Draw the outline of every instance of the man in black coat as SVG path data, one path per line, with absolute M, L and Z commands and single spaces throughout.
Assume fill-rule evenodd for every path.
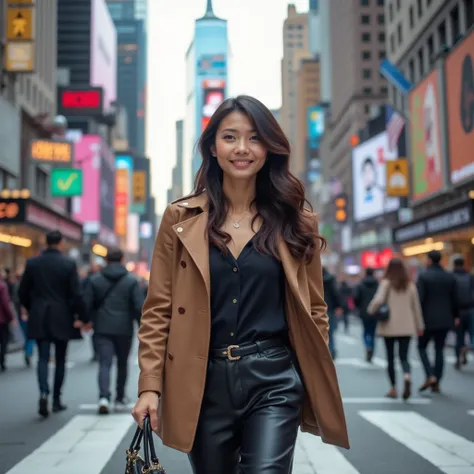
M 40 256 L 30 258 L 27 262 L 22 279 L 20 283 L 18 295 L 21 303 L 29 313 L 28 320 L 28 337 L 37 341 L 39 358 L 37 374 L 40 392 L 39 414 L 44 417 L 49 416 L 48 399 L 50 392 L 48 382 L 48 367 L 51 343 L 55 345 L 55 362 L 56 366 L 53 393 L 53 412 L 63 411 L 67 407 L 61 403 L 61 391 L 65 374 L 66 353 L 69 340 L 75 336 L 76 315 L 82 316 L 83 310 L 78 272 L 75 262 L 61 253 L 60 248 L 62 240 L 62 234 L 58 231 L 52 231 L 46 235 L 47 249 L 42 252 Z
M 446 337 L 449 330 L 459 323 L 459 307 L 456 281 L 453 275 L 445 270 L 441 265 L 441 252 L 432 250 L 428 255 L 428 268 L 420 274 L 417 284 L 425 325 L 424 333 L 418 338 L 418 348 L 420 356 L 426 375 L 426 380 L 419 390 L 423 391 L 429 388 L 434 392 L 439 392 L 439 384 L 443 374 L 444 364 L 444 349 Z M 435 351 L 435 363 L 433 367 L 427 355 L 427 346 L 432 339 L 434 341 Z
M 134 321 L 139 322 L 144 301 L 143 292 L 136 277 L 127 271 L 123 264 L 123 252 L 119 249 L 112 249 L 108 251 L 106 259 L 107 265 L 102 271 L 93 275 L 86 286 L 84 297 L 87 314 L 92 320 L 96 341 L 99 360 L 99 403 L 98 410 L 100 414 L 109 414 L 110 402 L 110 370 L 115 356 L 117 360 L 117 373 L 115 407 L 117 411 L 126 408 L 125 389 L 127 377 L 127 368 L 134 332 Z

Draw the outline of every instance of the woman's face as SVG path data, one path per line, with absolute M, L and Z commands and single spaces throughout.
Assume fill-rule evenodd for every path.
M 215 146 L 212 147 L 211 152 L 217 159 L 219 165 L 226 176 L 236 179 L 247 179 L 255 176 L 265 163 L 267 152 L 266 147 L 262 144 L 258 135 L 253 125 L 247 116 L 240 112 L 235 111 L 226 116 L 221 122 L 216 135 Z

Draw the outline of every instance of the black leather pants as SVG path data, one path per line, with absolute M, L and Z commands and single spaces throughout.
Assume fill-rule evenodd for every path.
M 290 348 L 281 346 L 245 356 L 236 361 L 225 359 L 210 359 L 209 364 L 205 392 L 193 449 L 189 455 L 194 474 L 290 474 L 292 470 L 294 448 L 300 420 L 304 391 L 295 356 Z

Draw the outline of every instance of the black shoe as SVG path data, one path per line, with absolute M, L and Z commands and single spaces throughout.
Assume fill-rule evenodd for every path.
M 26 355 L 25 356 L 25 363 L 27 367 L 30 367 L 31 365 L 31 357 Z
M 38 411 L 39 415 L 45 418 L 47 418 L 49 415 L 48 404 L 48 399 L 46 396 L 42 396 L 39 401 L 39 409 Z
M 402 397 L 405 401 L 409 399 L 411 395 L 411 382 L 409 379 L 405 379 L 404 384 L 404 389 Z
M 63 405 L 59 399 L 57 399 L 53 401 L 53 412 L 56 413 L 63 411 L 67 409 L 67 406 Z

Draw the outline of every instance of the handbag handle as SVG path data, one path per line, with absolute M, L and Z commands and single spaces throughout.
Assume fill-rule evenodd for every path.
M 144 420 L 143 425 L 144 455 L 145 465 L 142 471 L 145 474 L 166 474 L 164 467 L 160 464 L 159 459 L 156 454 L 156 452 L 153 440 L 153 433 L 150 420 L 149 415 L 147 415 Z
M 143 436 L 143 432 L 138 426 L 137 428 L 134 435 L 129 447 L 129 452 L 137 452 L 137 454 L 140 450 L 140 447 Z

